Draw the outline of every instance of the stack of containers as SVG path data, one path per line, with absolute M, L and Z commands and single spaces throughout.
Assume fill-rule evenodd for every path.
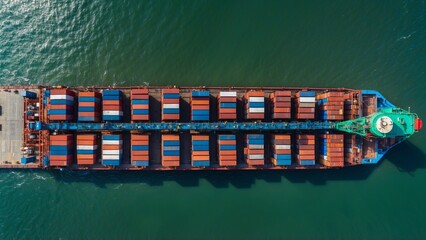
M 246 158 L 246 163 L 251 166 L 256 165 L 264 165 L 264 135 L 262 134 L 248 134 L 247 137 L 245 152 Z
M 297 162 L 300 165 L 304 166 L 311 165 L 315 165 L 315 135 L 297 135 L 296 139 L 298 151 L 296 156 Z
M 273 111 L 272 116 L 273 119 L 290 119 L 291 117 L 291 91 L 276 91 L 272 93 L 271 92 L 270 96 L 272 103 L 272 107 Z
M 319 135 L 320 159 L 320 163 L 326 166 L 333 167 L 344 167 L 344 138 L 343 134 L 321 134 Z
M 276 134 L 271 136 L 272 142 L 272 152 L 273 156 L 272 159 L 272 163 L 276 166 L 280 166 L 291 165 L 291 158 L 292 154 L 291 149 L 291 135 Z
M 70 165 L 73 161 L 74 155 L 74 149 L 73 151 L 74 143 L 73 134 L 63 134 L 59 135 L 50 135 L 50 140 L 49 144 L 50 148 L 50 166 L 66 166 Z
M 149 96 L 148 89 L 132 89 L 130 94 L 131 102 L 131 111 L 132 109 L 131 120 L 134 121 L 149 121 Z
M 264 92 L 262 91 L 250 91 L 245 94 L 246 108 L 246 119 L 255 119 L 262 120 L 264 119 L 265 111 L 265 103 Z
M 325 93 L 317 94 L 316 98 L 318 103 L 319 109 L 319 116 L 320 120 L 343 120 L 344 118 L 344 93 L 342 92 L 329 92 Z
M 122 135 L 120 134 L 117 134 L 113 135 L 102 135 L 102 164 L 108 166 L 119 166 L 122 158 Z
M 180 103 L 179 105 L 180 99 L 180 94 L 179 89 L 162 89 L 162 119 L 163 121 L 167 120 L 178 121 L 180 118 Z
M 97 92 L 79 92 L 78 97 L 78 121 L 83 122 L 100 122 L 100 108 L 101 94 Z
M 122 94 L 120 90 L 103 90 L 102 94 L 103 116 L 102 114 L 103 121 L 121 121 L 122 119 L 123 114 L 122 107 Z
M 192 91 L 191 98 L 191 120 L 194 121 L 209 121 L 209 108 L 210 102 L 209 104 L 210 92 L 208 91 Z
M 221 120 L 234 120 L 234 122 L 237 118 L 237 92 L 233 91 L 231 92 L 220 92 L 219 94 L 218 103 L 219 101 L 218 107 L 218 111 L 219 115 L 218 119 Z
M 180 144 L 179 135 L 175 134 L 171 135 L 163 135 L 162 138 L 162 166 L 167 167 L 178 167 L 180 164 Z
M 219 165 L 222 166 L 235 166 L 237 165 L 237 161 L 236 140 L 236 136 L 234 135 L 219 135 L 218 138 L 219 159 Z
M 54 121 L 72 121 L 74 118 L 74 102 L 75 92 L 67 89 L 52 89 L 50 92 L 50 103 L 48 109 L 48 116 L 49 120 Z
M 131 162 L 132 166 L 145 167 L 149 166 L 149 135 L 145 135 L 133 134 L 131 136 Z
M 92 165 L 96 163 L 97 161 L 97 151 L 98 147 L 97 140 L 97 135 L 95 134 L 86 134 L 82 135 L 77 135 L 77 164 L 82 165 Z
M 315 99 L 315 91 L 300 91 L 296 93 L 296 105 L 295 103 L 296 111 L 296 118 L 299 119 L 315 119 L 315 104 L 316 106 Z
M 354 159 L 353 145 L 355 140 L 355 136 L 346 134 L 344 137 L 344 158 L 345 162 L 348 162 L 353 163 Z
M 208 167 L 210 164 L 209 140 L 209 135 L 192 135 L 192 166 L 195 167 Z

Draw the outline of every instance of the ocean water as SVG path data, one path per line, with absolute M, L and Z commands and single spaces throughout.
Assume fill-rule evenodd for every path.
M 341 87 L 378 90 L 396 105 L 417 112 L 421 117 L 426 118 L 426 1 L 266 1 L 203 1 L 150 1 L 126 0 L 118 1 L 80 0 L 66 1 L 0 0 L 0 84 L 99 85 L 142 85 L 296 86 Z M 379 165 L 328 171 L 246 172 L 165 172 L 143 173 L 102 172 L 60 172 L 0 170 L 0 239 L 426 239 L 426 223 L 426 135 L 419 133 L 390 152 Z

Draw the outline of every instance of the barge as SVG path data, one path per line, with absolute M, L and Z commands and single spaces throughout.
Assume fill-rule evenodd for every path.
M 0 137 L 1 145 L 0 168 L 25 168 L 91 170 L 247 170 L 321 169 L 336 168 L 378 163 L 385 153 L 422 129 L 422 120 L 414 113 L 396 107 L 377 91 L 340 88 L 247 87 L 179 87 L 173 86 L 93 87 L 35 86 L 0 86 Z

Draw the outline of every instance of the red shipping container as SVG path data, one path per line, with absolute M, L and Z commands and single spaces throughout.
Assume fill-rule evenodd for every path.
M 172 98 L 174 99 L 162 99 L 162 103 L 165 104 L 179 104 L 180 100 L 178 99 Z
M 220 164 L 220 166 L 226 167 L 229 166 L 236 166 L 237 164 L 237 162 L 235 161 L 221 161 Z
M 163 114 L 162 116 L 162 120 L 178 120 L 180 119 L 180 115 L 178 114 Z
M 149 115 L 133 115 L 132 118 L 132 120 L 147 120 L 145 121 L 149 120 Z
M 75 92 L 71 90 L 64 88 L 60 89 L 51 89 L 50 92 L 51 95 L 66 95 L 75 96 Z
M 132 95 L 147 95 L 149 92 L 148 88 L 143 88 L 141 89 L 132 89 L 131 92 Z
M 149 105 L 145 104 L 141 105 L 143 104 L 139 105 L 132 105 L 132 109 L 149 109 Z
M 73 110 L 74 108 L 74 106 L 70 105 L 49 105 L 49 109 L 56 110 L 56 109 L 61 110 Z M 49 115 L 52 116 L 54 115 Z
M 80 107 L 93 107 L 98 108 L 100 107 L 100 103 L 94 102 L 79 102 L 78 105 Z
M 123 146 L 119 145 L 108 145 L 110 144 L 106 145 L 104 145 L 106 144 L 102 145 L 102 149 L 105 150 L 120 150 L 122 149 L 121 147 Z
M 101 98 L 101 93 L 95 92 L 80 92 L 78 93 L 79 97 L 94 97 Z
M 149 155 L 133 155 L 131 156 L 132 160 L 133 161 L 148 161 L 149 159 Z
M 162 93 L 164 94 L 165 93 L 180 93 L 180 90 L 176 88 L 173 88 L 169 89 L 162 89 Z
M 180 165 L 179 161 L 166 161 L 162 163 L 162 166 L 167 167 L 179 167 Z

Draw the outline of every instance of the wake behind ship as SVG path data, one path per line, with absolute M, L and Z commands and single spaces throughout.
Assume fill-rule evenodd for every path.
M 422 126 L 422 120 L 415 114 L 396 107 L 375 90 L 357 90 L 341 88 L 231 87 L 146 87 L 142 86 L 122 87 L 2 86 L 0 94 L 0 137 L 1 143 L 0 168 L 23 168 L 109 170 L 238 170 L 265 169 L 315 169 L 338 168 L 357 165 L 378 163 L 385 153 L 420 130 Z

